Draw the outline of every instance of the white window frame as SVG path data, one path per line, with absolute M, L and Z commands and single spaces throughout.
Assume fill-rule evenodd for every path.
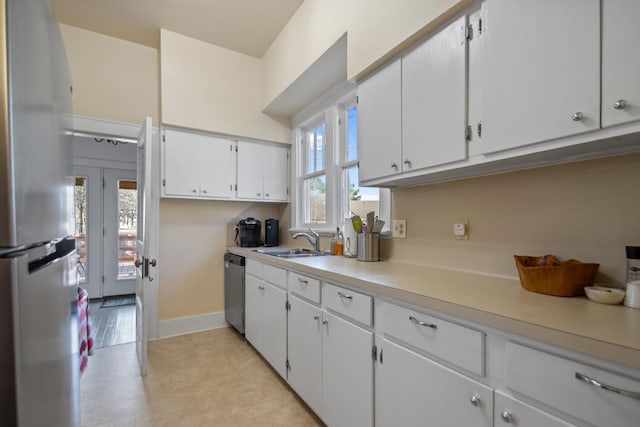
M 351 167 L 358 165 L 358 160 L 347 161 L 348 147 L 348 110 L 357 105 L 355 86 L 346 82 L 332 89 L 323 97 L 292 117 L 294 143 L 292 147 L 292 187 L 291 232 L 304 231 L 311 227 L 315 231 L 323 235 L 332 235 L 338 227 L 343 227 L 344 219 L 349 215 L 347 181 L 346 171 Z M 305 223 L 305 214 L 304 180 L 317 174 L 306 174 L 306 154 L 305 146 L 306 131 L 323 122 L 325 126 L 325 166 L 324 173 L 317 173 L 322 176 L 326 172 L 326 223 L 322 225 Z M 386 221 L 383 233 L 388 232 L 391 220 L 390 209 L 391 201 L 390 190 L 380 188 L 380 208 L 379 217 Z

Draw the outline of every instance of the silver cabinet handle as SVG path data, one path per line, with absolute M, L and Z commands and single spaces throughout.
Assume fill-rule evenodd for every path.
M 584 116 L 583 117 L 583 113 L 579 112 L 573 113 L 572 120 L 577 122 L 582 120 Z
M 258 290 L 264 290 L 265 289 L 264 286 L 258 286 Z
M 308 281 L 304 279 L 300 278 L 298 278 L 298 281 L 299 283 L 308 284 Z
M 506 423 L 511 423 L 513 419 L 512 415 L 507 411 L 506 410 L 501 412 L 501 419 Z
M 338 290 L 338 295 L 342 298 L 349 300 L 352 300 L 353 298 L 353 296 L 345 294 L 339 291 Z
M 470 399 L 470 403 L 474 406 L 477 407 L 481 405 L 481 398 L 476 395 L 472 395 Z
M 328 325 L 328 319 L 327 321 L 326 319 L 322 321 L 323 326 L 324 325 Z
M 437 325 L 424 322 L 419 320 L 413 316 L 409 316 L 409 320 L 412 322 L 421 326 L 428 327 L 433 329 L 437 329 Z
M 410 165 L 411 163 L 409 159 L 408 158 L 404 158 L 406 159 L 402 162 L 406 165 Z
M 621 100 L 616 101 L 613 106 L 615 110 L 622 110 L 626 108 L 627 104 L 626 100 L 621 99 Z
M 392 162 L 390 165 L 391 168 L 396 168 L 398 167 L 396 163 L 397 162 Z
M 614 393 L 629 397 L 633 399 L 640 400 L 640 392 L 629 391 L 617 388 L 600 382 L 583 374 L 576 372 L 574 377 L 579 380 L 583 381 L 591 385 Z
M 312 318 L 315 320 L 319 320 L 319 315 L 318 317 L 317 315 Z

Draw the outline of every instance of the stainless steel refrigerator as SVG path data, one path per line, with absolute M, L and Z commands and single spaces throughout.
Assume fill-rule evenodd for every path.
M 2 425 L 35 426 L 79 426 L 79 360 L 77 314 L 77 284 L 75 266 L 75 241 L 71 236 L 74 228 L 73 211 L 73 185 L 70 146 L 65 135 L 71 112 L 71 85 L 65 50 L 58 25 L 47 0 L 0 0 L 0 418 Z

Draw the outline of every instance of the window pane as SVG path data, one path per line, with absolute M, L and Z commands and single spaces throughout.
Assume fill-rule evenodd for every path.
M 119 214 L 118 239 L 118 280 L 135 278 L 136 233 L 137 225 L 137 185 L 136 181 L 124 180 L 118 180 L 118 210 Z
M 76 177 L 75 180 L 75 232 L 74 236 L 76 239 L 77 245 L 78 261 L 77 265 L 78 279 L 79 283 L 86 283 L 87 279 L 87 220 L 87 177 Z
M 365 219 L 367 212 L 374 211 L 377 216 L 380 212 L 380 189 L 373 187 L 360 187 L 358 183 L 358 168 L 354 166 L 346 170 L 347 178 L 346 180 L 347 186 L 348 203 L 347 204 L 349 212 L 346 214 L 349 216 L 358 215 Z
M 353 107 L 347 111 L 347 128 L 348 132 L 347 137 L 347 161 L 357 160 L 357 107 Z
M 304 184 L 305 186 L 305 223 L 310 224 L 325 224 L 327 220 L 326 215 L 326 175 L 322 176 L 306 179 Z
M 306 133 L 306 173 L 311 173 L 323 170 L 324 168 L 324 124 L 321 124 Z

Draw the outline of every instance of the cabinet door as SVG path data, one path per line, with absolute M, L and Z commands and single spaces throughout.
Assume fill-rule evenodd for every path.
M 381 339 L 378 350 L 380 363 L 376 365 L 376 426 L 410 426 L 425 425 L 425 420 L 431 425 L 441 427 L 457 427 L 461 426 L 488 427 L 493 426 L 493 390 L 488 387 L 434 362 L 418 354 L 385 339 Z
M 358 142 L 359 178 L 360 182 L 397 174 L 401 171 L 402 160 L 401 139 L 401 61 L 397 60 L 363 82 L 358 87 Z
M 263 157 L 263 145 L 244 141 L 238 141 L 237 145 L 238 149 L 237 156 L 237 197 L 245 199 L 263 199 L 263 168 L 265 164 L 265 160 Z
M 572 427 L 574 425 L 557 418 L 534 407 L 512 398 L 499 391 L 495 391 L 495 426 L 498 427 L 502 426 L 507 427 L 511 426 L 518 427 Z
M 288 358 L 290 365 L 290 370 L 288 374 L 288 381 L 291 386 L 316 414 L 322 416 L 322 313 L 320 309 L 292 295 L 289 300 L 291 306 L 288 315 Z
M 268 146 L 263 146 L 263 161 L 265 166 L 263 171 L 264 197 L 265 200 L 283 201 L 288 201 L 288 192 L 289 162 L 288 149 L 284 147 Z
M 465 30 L 467 17 L 463 16 L 428 39 L 420 46 L 402 58 L 402 132 L 403 172 L 465 159 L 467 152 L 467 142 L 465 136 L 466 124 L 467 66 L 467 41 Z
M 262 344 L 261 339 L 263 335 L 262 327 L 263 307 L 263 301 L 264 285 L 261 280 L 251 275 L 245 274 L 245 337 L 256 349 L 262 353 Z
M 287 299 L 286 292 L 274 286 L 267 283 L 263 283 L 264 289 L 263 294 L 262 347 L 260 351 L 265 358 L 282 377 L 286 379 L 286 371 L 285 367 L 286 361 L 287 314 L 285 305 Z
M 211 198 L 231 198 L 233 195 L 233 185 L 234 181 L 233 172 L 233 141 L 217 138 L 202 136 L 198 154 L 200 177 L 200 196 Z
M 640 119 L 640 55 L 637 43 L 640 38 L 640 28 L 637 21 L 640 16 L 640 3 L 636 0 L 603 0 L 602 5 L 602 127 L 624 123 Z
M 489 153 L 599 129 L 600 105 L 600 0 L 547 0 L 523 2 L 508 0 L 489 0 L 483 3 L 484 13 L 483 29 L 484 45 L 483 72 L 482 138 L 483 152 Z
M 164 157 L 163 161 L 164 165 L 163 181 L 164 185 L 164 194 L 172 196 L 184 196 L 193 197 L 199 195 L 199 163 L 197 157 L 200 143 L 199 136 L 195 134 L 165 130 L 164 151 L 163 150 Z
M 373 426 L 373 363 L 372 356 L 373 334 L 366 330 L 326 312 L 323 312 L 323 374 L 324 420 L 330 427 L 356 427 L 360 426 L 369 427 Z

